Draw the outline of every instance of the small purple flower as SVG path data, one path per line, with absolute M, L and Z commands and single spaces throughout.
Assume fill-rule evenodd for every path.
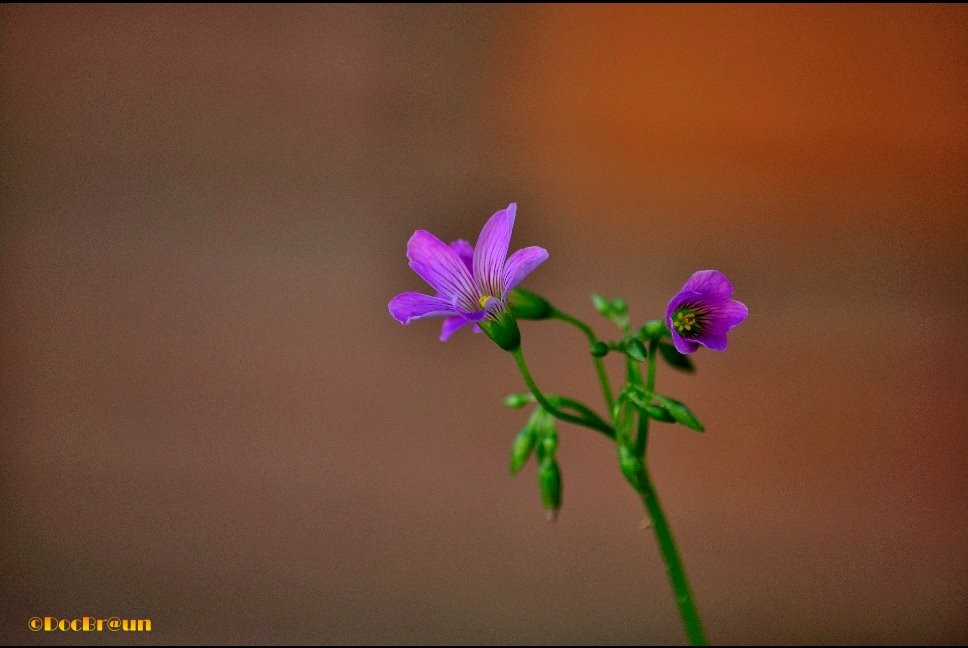
M 748 314 L 747 306 L 731 298 L 733 291 L 732 285 L 722 273 L 716 270 L 702 270 L 694 273 L 670 302 L 666 314 L 666 324 L 671 334 L 675 348 L 681 353 L 688 354 L 696 351 L 700 344 L 715 351 L 724 351 L 727 346 L 727 332 L 745 320 Z
M 417 230 L 408 242 L 407 253 L 410 267 L 437 292 L 434 296 L 413 292 L 400 293 L 388 303 L 390 315 L 403 324 L 429 317 L 445 317 L 440 337 L 445 342 L 457 329 L 472 323 L 477 331 L 484 318 L 502 316 L 506 313 L 505 300 L 508 293 L 549 256 L 546 250 L 535 246 L 524 248 L 507 257 L 517 206 L 512 202 L 508 207 L 495 213 L 483 227 L 475 247 L 465 240 L 458 240 L 448 245 L 426 230 Z

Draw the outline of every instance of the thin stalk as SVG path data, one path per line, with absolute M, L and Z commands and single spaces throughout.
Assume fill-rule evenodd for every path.
M 593 361 L 606 405 L 608 413 L 611 413 L 614 403 L 614 399 L 608 376 L 601 358 L 592 355 Z M 554 309 L 551 316 L 555 318 L 575 326 L 585 334 L 591 345 L 599 340 L 591 327 L 579 319 L 558 309 Z
M 532 376 L 520 347 L 511 352 L 514 357 L 519 369 L 526 384 L 538 403 L 549 413 L 562 420 L 593 429 L 614 440 L 614 430 L 602 421 L 599 417 L 589 418 L 573 415 L 563 411 L 553 405 L 538 387 Z

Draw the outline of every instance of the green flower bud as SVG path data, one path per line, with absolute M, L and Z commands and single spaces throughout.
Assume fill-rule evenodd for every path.
M 533 427 L 529 422 L 518 434 L 513 441 L 509 466 L 511 475 L 517 475 L 529 459 L 534 448 L 537 437 L 536 432 Z
M 591 347 L 591 354 L 596 357 L 604 357 L 609 353 L 609 349 L 608 345 L 600 341 L 596 341 Z
M 547 458 L 553 458 L 557 449 L 559 442 L 558 432 L 554 429 L 552 421 L 552 427 L 544 432 L 540 440 L 541 449 L 540 452 L 542 457 Z
M 594 306 L 597 312 L 601 315 L 607 317 L 612 313 L 612 306 L 611 302 L 597 293 L 593 293 L 591 297 Z
M 660 320 L 650 320 L 643 325 L 638 334 L 641 339 L 657 340 L 667 333 L 667 329 L 664 322 Z
M 637 492 L 641 492 L 645 488 L 646 480 L 645 466 L 641 458 L 635 454 L 634 449 L 624 445 L 620 445 L 618 454 L 620 467 L 621 471 L 627 480 Z
M 562 496 L 562 482 L 560 470 L 557 463 L 554 459 L 547 459 L 541 465 L 538 472 L 539 484 L 543 504 L 549 522 L 554 522 L 557 518 L 558 512 L 561 506 Z
M 530 393 L 514 393 L 506 396 L 503 402 L 506 407 L 515 409 L 519 409 L 534 401 Z
M 512 314 L 515 318 L 529 320 L 540 320 L 550 318 L 554 310 L 550 303 L 542 297 L 534 293 L 518 288 L 513 288 L 507 299 L 508 305 Z

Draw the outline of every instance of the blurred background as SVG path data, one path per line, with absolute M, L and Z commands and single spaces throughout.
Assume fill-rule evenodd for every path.
M 722 643 L 968 643 L 968 351 L 968 51 L 966 6 L 422 6 L 5 6 L 0 8 L 0 571 L 0 641 L 7 643 L 678 643 L 684 640 L 657 547 L 607 442 L 587 430 L 561 426 L 564 509 L 554 526 L 543 519 L 533 464 L 515 479 L 507 475 L 508 450 L 527 413 L 501 407 L 502 396 L 523 387 L 510 358 L 486 339 L 464 330 L 442 345 L 437 321 L 401 326 L 385 310 L 393 294 L 426 288 L 406 264 L 404 245 L 415 228 L 473 240 L 487 217 L 513 200 L 520 204 L 512 249 L 541 244 L 552 256 L 525 284 L 611 335 L 588 301 L 591 291 L 624 296 L 637 323 L 657 316 L 693 270 L 716 267 L 728 275 L 752 313 L 723 354 L 700 351 L 696 378 L 661 371 L 659 389 L 691 405 L 708 432 L 659 425 L 651 439 L 649 461 L 675 531 L 711 641 Z M 543 389 L 596 400 L 597 384 L 580 334 L 558 323 L 524 323 L 524 350 Z M 26 620 L 33 615 L 150 618 L 151 635 L 31 633 Z

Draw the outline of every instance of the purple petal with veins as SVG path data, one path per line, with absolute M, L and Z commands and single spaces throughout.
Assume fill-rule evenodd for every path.
M 426 230 L 417 230 L 408 242 L 407 253 L 411 268 L 437 292 L 434 296 L 411 292 L 403 293 L 393 298 L 388 305 L 392 317 L 405 324 L 413 320 L 429 317 L 445 317 L 439 338 L 445 342 L 453 333 L 471 322 L 476 333 L 481 331 L 476 324 L 495 311 L 503 310 L 506 294 L 549 257 L 547 251 L 539 247 L 528 247 L 507 256 L 517 208 L 513 202 L 508 207 L 495 213 L 482 228 L 476 248 L 465 239 L 458 239 L 448 245 Z

